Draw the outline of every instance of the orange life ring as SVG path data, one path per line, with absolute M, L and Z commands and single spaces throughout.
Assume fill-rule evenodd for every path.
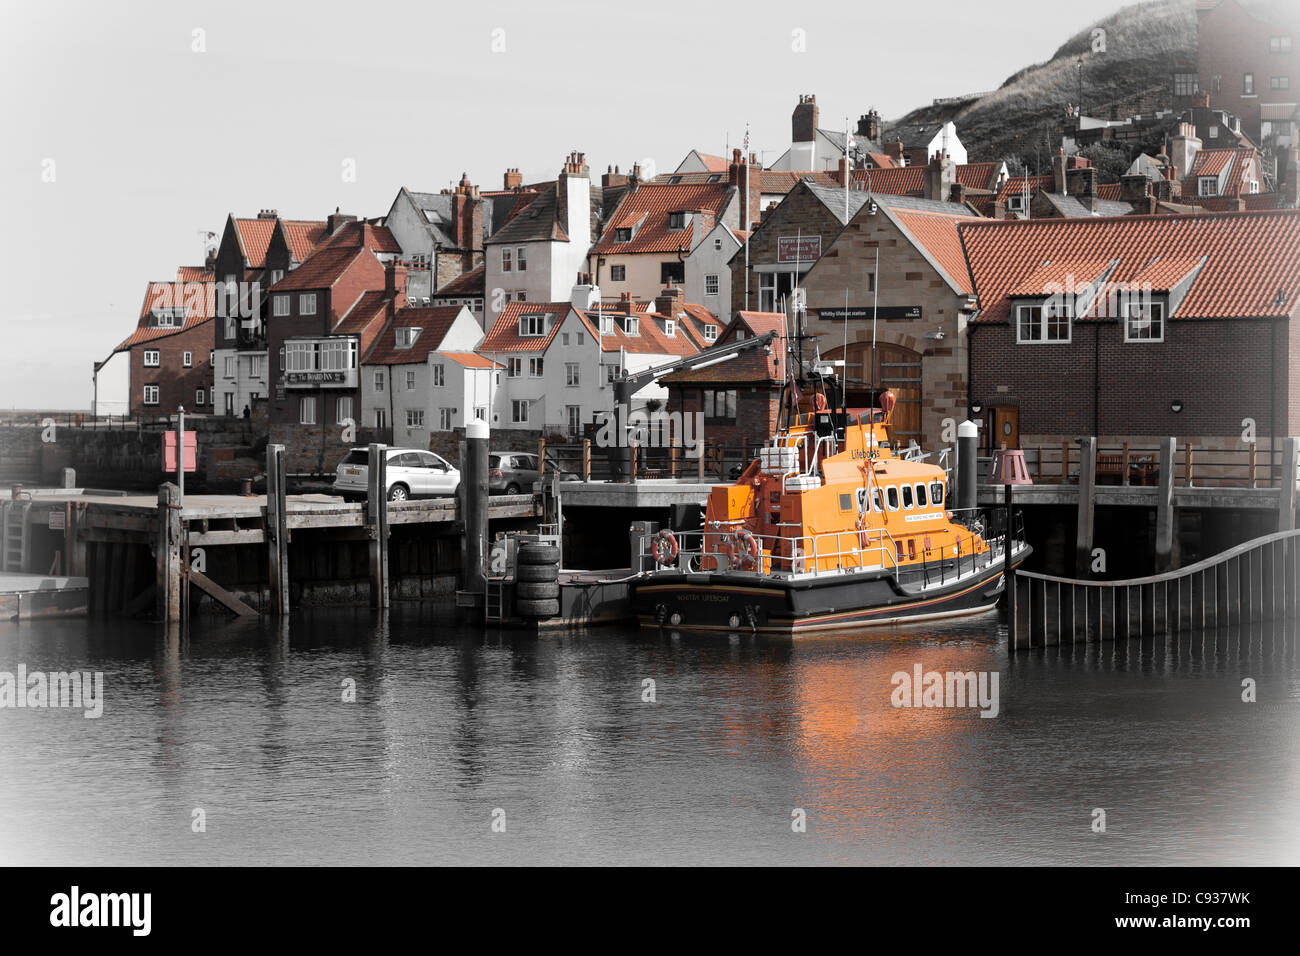
M 658 566 L 669 566 L 675 562 L 679 554 L 679 545 L 673 533 L 667 529 L 662 529 L 656 536 L 651 548 L 652 554 Z
M 744 570 L 758 566 L 760 551 L 759 543 L 753 534 L 746 529 L 735 533 L 728 547 L 728 555 L 732 560 L 732 564 Z

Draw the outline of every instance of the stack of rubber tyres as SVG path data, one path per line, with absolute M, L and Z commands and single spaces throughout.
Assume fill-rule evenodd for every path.
M 560 556 L 559 548 L 553 545 L 531 543 L 520 545 L 517 556 L 515 595 L 515 611 L 521 618 L 546 619 L 558 616 L 560 612 L 559 599 L 560 590 L 558 581 Z

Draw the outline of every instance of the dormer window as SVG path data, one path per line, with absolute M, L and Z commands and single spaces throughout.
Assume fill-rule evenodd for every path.
M 546 315 L 539 313 L 521 315 L 519 322 L 519 335 L 526 337 L 539 337 L 546 334 Z
M 718 326 L 714 324 L 709 324 L 704 326 L 703 338 L 708 342 L 715 342 L 718 336 Z
M 686 228 L 687 222 L 685 212 L 671 212 L 668 216 L 668 228 L 671 230 L 681 230 Z
M 675 321 L 672 319 L 666 319 L 664 323 L 664 332 L 667 337 L 675 337 Z
M 422 331 L 421 327 L 400 327 L 396 329 L 396 347 L 400 349 L 410 349 Z
M 708 176 L 706 182 L 711 183 L 716 183 L 721 181 L 721 175 L 716 173 Z
M 624 331 L 627 336 L 639 336 L 639 321 L 637 317 L 633 316 L 627 316 L 624 322 Z
M 1072 301 L 1051 298 L 1036 304 L 1021 305 L 1016 308 L 1017 328 L 1017 344 L 1056 343 L 1069 343 L 1071 339 L 1071 321 L 1073 313 Z
M 601 316 L 600 321 L 600 335 L 609 335 L 614 333 L 614 320 L 612 316 Z
M 1127 302 L 1125 310 L 1125 342 L 1163 342 L 1164 302 L 1138 301 Z
M 183 323 L 184 310 L 177 308 L 161 308 L 153 310 L 154 327 L 163 328 L 179 328 Z
M 1012 211 L 1021 212 L 1025 211 L 1024 195 L 1018 193 L 1007 195 L 1007 208 Z
M 631 241 L 633 230 L 629 227 L 620 227 L 616 229 L 616 241 L 622 242 Z
M 1217 177 L 1209 176 L 1202 176 L 1198 178 L 1198 195 L 1202 197 L 1213 197 L 1218 195 L 1218 181 Z

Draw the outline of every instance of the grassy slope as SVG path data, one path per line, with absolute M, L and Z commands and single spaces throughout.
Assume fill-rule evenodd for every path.
M 1049 61 L 1026 68 L 1008 78 L 997 91 L 961 106 L 952 117 L 972 161 L 997 159 L 1012 155 L 1021 156 L 1032 170 L 1035 163 L 1035 145 L 1043 163 L 1058 144 L 1066 125 L 1065 106 L 1078 100 L 1077 56 L 1083 58 L 1083 101 L 1088 115 L 1107 114 L 1098 105 L 1126 99 L 1154 87 L 1168 88 L 1175 65 L 1196 63 L 1196 17 L 1194 0 L 1155 0 L 1123 8 L 1112 16 L 1093 24 L 1106 30 L 1106 53 L 1091 52 L 1091 26 L 1067 40 Z M 914 111 L 896 122 L 903 124 L 938 119 L 939 111 L 930 105 Z

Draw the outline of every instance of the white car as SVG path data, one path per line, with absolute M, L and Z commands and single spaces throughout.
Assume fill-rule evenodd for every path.
M 441 457 L 431 452 L 417 449 L 389 448 L 387 452 L 387 498 L 391 501 L 400 501 L 418 497 L 449 497 L 456 493 L 460 480 L 460 472 Z M 368 448 L 354 448 L 337 467 L 332 490 L 346 498 L 366 496 L 368 487 Z

